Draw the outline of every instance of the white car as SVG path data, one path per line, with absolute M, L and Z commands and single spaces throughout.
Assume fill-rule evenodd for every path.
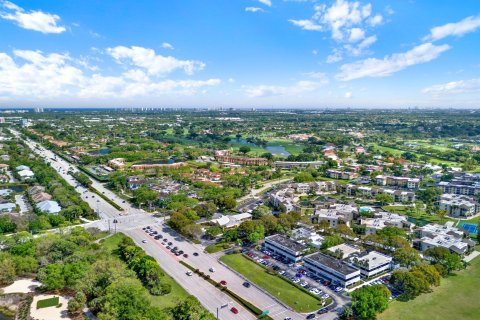
M 142 243 L 147 243 L 147 240 L 142 240 Z
M 215 269 L 212 267 L 208 270 L 213 273 L 214 271 L 215 273 Z
M 193 275 L 193 272 L 192 271 L 188 271 L 186 274 L 186 275 L 191 276 Z

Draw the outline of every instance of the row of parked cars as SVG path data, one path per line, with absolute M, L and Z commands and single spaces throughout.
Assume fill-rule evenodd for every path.
M 145 232 L 156 240 L 161 240 L 161 243 L 167 247 L 165 248 L 171 251 L 171 252 L 177 256 L 184 256 L 182 257 L 187 258 L 190 256 L 182 250 L 177 247 L 178 246 L 173 246 L 173 243 L 171 242 L 165 237 L 157 231 L 153 229 L 149 226 L 142 228 Z M 196 253 L 193 253 L 194 256 L 198 256 L 198 253 L 194 252 Z M 145 243 L 146 243 L 146 240 L 141 241 Z

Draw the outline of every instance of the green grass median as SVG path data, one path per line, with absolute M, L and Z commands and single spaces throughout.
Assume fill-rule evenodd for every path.
M 245 276 L 248 280 L 262 288 L 298 312 L 305 313 L 315 311 L 322 307 L 321 302 L 293 285 L 287 281 L 269 273 L 263 268 L 240 254 L 231 254 L 220 257 L 222 258 L 219 259 L 233 269 Z

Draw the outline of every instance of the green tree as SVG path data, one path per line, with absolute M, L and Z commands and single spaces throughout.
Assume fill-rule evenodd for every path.
M 262 204 L 255 208 L 252 212 L 252 217 L 255 219 L 259 219 L 264 216 L 272 214 L 270 208 Z
M 63 275 L 63 269 L 62 265 L 58 264 L 51 264 L 41 269 L 40 269 L 37 275 L 37 278 L 43 285 L 47 290 L 52 290 L 61 289 L 65 287 L 65 279 Z
M 344 241 L 340 236 L 336 235 L 331 235 L 333 236 L 326 236 L 323 242 L 322 241 L 321 249 L 324 250 L 337 245 L 344 243 Z
M 242 146 L 239 148 L 239 152 L 244 154 L 244 155 L 251 151 L 251 148 L 248 146 Z
M 15 266 L 14 262 L 10 259 L 4 259 L 0 261 L 0 285 L 7 285 L 11 284 L 15 280 L 16 274 Z
M 385 205 L 390 204 L 394 202 L 394 198 L 390 195 L 382 193 L 380 194 L 378 194 L 375 198 L 375 200 L 381 204 L 382 206 Z
M 417 250 L 414 249 L 409 246 L 405 246 L 396 250 L 395 251 L 393 255 L 394 260 L 402 266 L 409 268 L 410 267 L 419 263 L 421 259 L 419 254 Z
M 207 229 L 205 233 L 208 238 L 213 239 L 215 238 L 222 233 L 222 228 L 221 228 L 218 226 L 212 226 L 208 228 Z
M 459 255 L 452 253 L 447 249 L 442 247 L 434 247 L 426 250 L 424 255 L 431 257 L 435 263 L 442 264 L 440 265 L 444 266 L 449 274 L 453 271 L 462 269 L 464 267 L 464 263 Z
M 6 216 L 2 216 L 1 218 L 0 216 L 0 233 L 10 233 L 15 232 L 17 227 L 16 225 L 13 221 L 11 217 Z
M 366 286 L 354 291 L 352 294 L 352 306 L 358 319 L 363 320 L 367 320 L 376 319 L 376 314 L 377 314 L 383 311 L 388 307 L 389 299 L 391 294 L 387 287 L 383 285 L 373 285 L 371 286 Z
M 171 314 L 175 320 L 213 320 L 216 318 L 203 308 L 195 297 L 189 296 L 183 301 L 178 304 L 172 309 Z

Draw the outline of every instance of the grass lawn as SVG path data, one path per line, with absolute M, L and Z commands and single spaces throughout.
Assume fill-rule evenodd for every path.
M 37 309 L 45 308 L 50 307 L 57 306 L 59 303 L 59 297 L 53 297 L 51 298 L 45 299 L 37 301 Z
M 205 250 L 208 253 L 215 253 L 224 250 L 225 248 L 224 246 L 227 244 L 223 243 L 215 243 L 217 244 L 213 244 L 206 247 Z
M 290 283 L 274 275 L 269 274 L 266 270 L 255 263 L 246 258 L 240 254 L 223 255 L 220 260 L 238 272 L 244 275 L 247 279 L 261 287 L 297 311 L 304 313 L 315 311 L 322 307 L 321 302 L 308 294 L 302 291 Z
M 407 212 L 410 207 L 404 206 L 396 206 L 392 205 L 390 206 L 383 206 L 382 208 L 386 211 L 400 214 L 409 216 L 410 217 L 416 219 L 428 221 L 434 223 L 440 224 L 444 224 L 448 221 L 457 221 L 457 220 L 447 217 L 443 217 L 443 218 L 436 215 L 433 215 L 429 214 L 422 210 L 417 211 Z
M 170 284 L 172 288 L 171 292 L 164 296 L 158 296 L 150 295 L 146 289 L 147 294 L 152 303 L 153 304 L 163 309 L 175 306 L 178 302 L 185 299 L 189 294 L 172 278 L 164 272 L 165 276 L 166 282 Z M 115 254 L 115 250 L 119 247 L 118 246 L 121 242 L 126 236 L 122 233 L 118 233 L 111 236 L 102 241 L 102 247 L 108 252 Z
M 370 144 L 376 149 L 381 152 L 385 152 L 387 151 L 389 152 L 396 157 L 402 156 L 400 155 L 403 153 L 407 151 L 403 150 L 382 146 L 375 143 Z M 459 163 L 440 159 L 426 155 L 429 159 L 428 161 L 432 163 L 438 164 L 440 163 L 445 164 L 456 167 L 461 166 Z M 424 155 L 416 152 L 411 152 L 418 156 L 419 157 Z
M 387 310 L 379 316 L 379 320 L 395 320 L 399 319 L 406 320 L 449 320 L 453 319 L 472 320 L 480 318 L 479 287 L 480 289 L 480 258 L 477 257 L 467 269 L 459 272 L 455 275 L 442 280 L 441 285 L 434 289 L 433 293 L 424 294 L 411 301 L 406 302 L 396 301 L 392 302 Z

